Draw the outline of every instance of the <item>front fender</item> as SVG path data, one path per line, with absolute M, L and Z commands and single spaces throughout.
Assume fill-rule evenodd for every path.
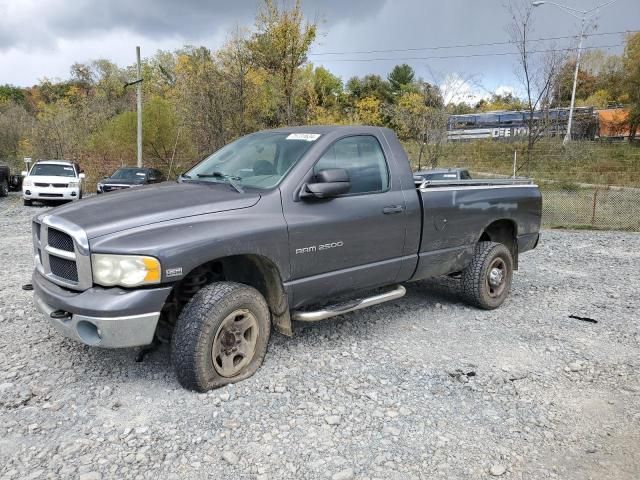
M 237 255 L 258 255 L 269 259 L 278 269 L 283 282 L 289 279 L 290 270 L 287 228 L 281 208 L 279 192 L 273 192 L 278 194 L 267 195 L 257 205 L 245 209 L 199 215 L 161 222 L 125 230 L 89 240 L 91 253 L 134 254 L 154 256 L 160 260 L 162 268 L 162 283 L 172 283 L 180 280 L 196 267 L 216 259 Z

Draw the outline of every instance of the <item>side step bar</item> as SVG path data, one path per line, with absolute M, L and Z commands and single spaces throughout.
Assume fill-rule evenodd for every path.
M 406 288 L 400 285 L 393 290 L 380 294 L 369 297 L 353 300 L 338 304 L 326 306 L 324 309 L 315 311 L 292 311 L 292 320 L 306 322 L 314 322 L 365 308 L 382 303 L 403 297 L 406 293 Z

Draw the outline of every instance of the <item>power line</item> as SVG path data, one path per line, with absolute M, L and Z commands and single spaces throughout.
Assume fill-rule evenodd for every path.
M 497 42 L 440 46 L 427 47 L 405 48 L 395 49 L 373 50 L 349 51 L 320 52 L 307 54 L 310 56 L 337 55 L 352 54 L 363 54 L 384 53 L 405 52 L 412 51 L 449 49 L 479 47 L 507 45 L 520 43 L 515 41 L 502 41 Z M 587 36 L 602 36 L 635 33 L 640 32 L 640 30 L 625 30 L 627 31 L 593 33 Z M 549 37 L 530 40 L 530 42 L 560 40 L 577 38 L 576 34 L 571 36 Z
M 447 59 L 480 57 L 501 56 L 518 55 L 520 52 L 495 52 L 493 53 L 461 54 L 457 55 L 435 56 L 413 57 L 389 57 L 371 58 L 349 59 L 339 58 L 341 59 L 326 59 L 322 60 L 323 63 L 340 62 L 360 62 L 383 61 L 395 61 L 418 60 Z M 572 51 L 576 48 L 564 48 L 560 49 L 532 50 L 527 52 L 528 54 Z M 617 44 L 583 47 L 582 50 L 601 49 L 612 48 L 625 45 L 622 43 Z

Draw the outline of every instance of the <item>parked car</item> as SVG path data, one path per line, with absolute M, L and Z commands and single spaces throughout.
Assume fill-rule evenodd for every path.
M 96 197 L 36 216 L 32 222 L 36 266 L 32 281 L 37 307 L 59 333 L 88 345 L 111 348 L 147 345 L 157 336 L 171 335 L 172 362 L 179 382 L 186 388 L 204 391 L 248 378 L 263 362 L 272 327 L 286 335 L 293 335 L 293 321 L 313 322 L 399 298 L 405 294 L 404 283 L 442 275 L 459 274 L 465 299 L 481 309 L 497 309 L 507 298 L 520 256 L 538 245 L 541 216 L 541 193 L 530 180 L 459 180 L 416 188 L 407 155 L 391 129 L 361 126 L 324 127 L 314 126 L 263 131 L 242 137 L 208 157 L 173 182 Z
M 82 199 L 83 193 L 83 182 L 85 175 L 78 164 L 74 162 L 58 160 L 45 160 L 36 162 L 31 168 L 29 172 L 22 172 L 23 179 L 22 186 L 23 201 L 25 206 L 30 206 L 34 200 L 41 201 L 70 201 Z
M 14 174 L 9 177 L 9 190 L 12 191 L 21 191 L 22 184 L 23 180 L 23 176 L 20 174 Z
M 10 170 L 8 166 L 4 165 L 0 165 L 0 197 L 5 197 L 8 195 L 10 182 Z
M 165 181 L 163 174 L 158 169 L 151 168 L 122 167 L 115 171 L 110 177 L 106 177 L 99 181 L 97 185 L 97 192 L 98 194 L 141 186 L 148 184 L 159 183 Z
M 439 169 L 422 170 L 414 173 L 414 178 L 416 182 L 420 182 L 427 180 L 445 180 L 449 181 L 454 180 L 467 180 L 472 178 L 468 171 L 468 170 L 460 168 L 437 168 Z

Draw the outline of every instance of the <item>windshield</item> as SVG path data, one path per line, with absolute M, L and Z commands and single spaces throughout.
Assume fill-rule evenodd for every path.
M 320 135 L 308 133 L 261 132 L 243 137 L 227 145 L 204 160 L 183 175 L 182 179 L 216 182 L 232 182 L 242 187 L 251 187 L 266 189 L 276 186 L 295 163 L 301 158 Z
M 136 180 L 141 181 L 145 180 L 146 176 L 146 172 L 143 170 L 135 168 L 121 168 L 116 171 L 111 177 L 112 179 L 127 180 Z
M 30 173 L 31 176 L 54 176 L 75 177 L 76 173 L 73 166 L 58 164 L 35 164 L 32 169 Z

